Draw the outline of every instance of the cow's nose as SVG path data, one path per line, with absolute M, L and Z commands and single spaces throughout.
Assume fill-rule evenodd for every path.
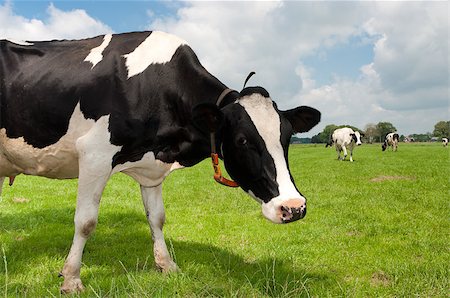
M 361 143 L 357 143 L 358 146 L 361 146 L 363 144 Z
M 306 201 L 304 200 L 292 199 L 287 201 L 283 204 L 280 207 L 281 222 L 284 223 L 289 223 L 304 218 L 306 214 Z

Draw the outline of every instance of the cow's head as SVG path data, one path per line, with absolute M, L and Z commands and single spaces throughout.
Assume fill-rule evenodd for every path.
M 362 144 L 361 141 L 361 137 L 365 135 L 359 132 L 360 131 L 355 131 L 355 132 L 350 134 L 350 135 L 354 141 L 356 145 L 360 146 Z
M 296 133 L 308 131 L 320 121 L 320 112 L 310 107 L 302 106 L 286 111 L 280 111 L 270 97 L 267 91 L 259 87 L 245 88 L 236 102 L 228 105 L 221 109 L 210 106 L 210 113 L 215 113 L 210 119 L 222 119 L 216 127 L 221 143 L 218 149 L 222 156 L 228 173 L 248 194 L 262 204 L 262 212 L 265 217 L 275 223 L 288 223 L 303 218 L 306 214 L 306 199 L 298 190 L 289 171 L 288 158 L 288 149 L 291 136 Z M 213 124 L 216 121 L 208 121 Z

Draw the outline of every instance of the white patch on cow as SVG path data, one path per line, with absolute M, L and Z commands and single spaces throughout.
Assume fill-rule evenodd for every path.
M 39 149 L 32 146 L 25 142 L 24 137 L 16 138 L 8 138 L 4 127 L 0 131 L 0 176 L 5 176 L 23 173 L 31 175 L 45 176 L 51 178 L 74 178 L 78 177 L 78 154 L 75 147 L 75 143 L 78 138 L 89 131 L 96 121 L 85 118 L 80 110 L 80 106 L 78 103 L 70 119 L 68 129 L 65 135 L 55 144 Z
M 171 165 L 170 172 L 180 169 L 182 169 L 185 167 L 183 166 L 178 162 L 175 162 Z
M 9 41 L 18 45 L 26 46 L 30 46 L 34 45 L 34 44 L 27 41 L 19 40 L 11 39 L 7 39 L 7 41 Z
M 284 155 L 283 148 L 281 142 L 281 123 L 280 118 L 276 110 L 273 108 L 273 101 L 258 94 L 254 94 L 241 98 L 238 102 L 247 112 L 264 142 L 267 149 L 274 161 L 276 170 L 276 180 L 279 186 L 279 196 L 275 197 L 268 203 L 263 203 L 263 214 L 269 219 L 275 222 L 279 222 L 278 209 L 287 200 L 296 198 L 301 199 L 306 201 L 297 190 L 291 180 L 290 175 Z M 260 200 L 253 195 L 249 194 L 253 197 Z
M 154 187 L 162 183 L 165 177 L 170 173 L 172 168 L 172 164 L 166 163 L 156 159 L 153 152 L 146 152 L 141 160 L 134 162 L 126 162 L 122 164 L 115 166 L 112 173 L 121 172 L 125 173 L 133 178 L 141 185 L 145 187 Z
M 123 56 L 126 60 L 125 64 L 128 70 L 128 78 L 130 78 L 145 71 L 147 67 L 153 64 L 163 64 L 170 61 L 178 48 L 182 45 L 187 44 L 185 41 L 173 35 L 158 31 L 153 31 L 135 50 L 130 53 Z
M 88 55 L 84 60 L 84 61 L 92 63 L 92 65 L 91 69 L 95 67 L 103 58 L 103 51 L 106 49 L 110 42 L 112 38 L 112 34 L 107 34 L 106 36 L 105 34 L 103 41 L 101 45 L 92 49 Z

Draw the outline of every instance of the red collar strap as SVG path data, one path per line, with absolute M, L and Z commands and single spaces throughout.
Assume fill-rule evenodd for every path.
M 211 139 L 211 153 L 212 163 L 214 171 L 214 176 L 215 181 L 225 186 L 232 187 L 239 187 L 239 185 L 234 181 L 228 179 L 224 177 L 223 176 L 220 168 L 218 155 L 216 149 L 215 137 L 215 133 L 211 133 L 210 135 Z M 220 105 L 222 101 L 225 97 L 227 95 L 234 90 L 226 88 L 221 94 L 218 99 L 216 103 L 217 106 L 221 106 Z
M 239 187 L 239 185 L 234 181 L 228 179 L 224 177 L 223 176 L 220 168 L 218 154 L 216 153 L 212 153 L 211 155 L 213 167 L 214 169 L 214 177 L 215 181 L 225 186 L 232 187 Z

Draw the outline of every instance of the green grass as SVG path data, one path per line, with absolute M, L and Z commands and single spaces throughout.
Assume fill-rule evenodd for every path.
M 97 229 L 85 248 L 81 277 L 86 287 L 83 297 L 127 296 L 132 297 L 191 297 L 195 296 L 224 297 L 449 297 L 449 246 L 450 150 L 437 144 L 401 144 L 397 152 L 381 152 L 380 145 L 364 145 L 355 149 L 353 163 L 337 161 L 334 149 L 311 145 L 292 145 L 290 152 L 291 171 L 301 192 L 308 198 L 308 214 L 303 220 L 287 225 L 274 225 L 262 217 L 259 205 L 240 190 L 226 188 L 213 182 L 209 161 L 171 174 L 164 183 L 164 191 L 167 220 L 165 230 L 167 244 L 182 272 L 170 275 L 159 274 L 154 268 L 151 239 L 140 198 L 138 185 L 125 175 L 116 175 L 109 183 L 103 196 Z M 57 277 L 72 242 L 77 180 L 60 181 L 20 175 L 12 188 L 5 183 L 0 208 L 0 297 L 27 297 L 58 296 L 62 279 Z

